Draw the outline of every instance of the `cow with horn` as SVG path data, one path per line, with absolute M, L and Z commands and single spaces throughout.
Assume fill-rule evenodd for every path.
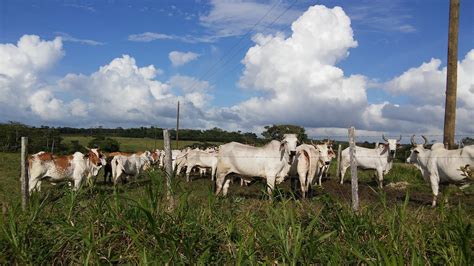
M 442 183 L 464 184 L 468 179 L 462 170 L 467 165 L 474 165 L 474 145 L 466 146 L 460 149 L 450 150 L 445 149 L 443 143 L 436 143 L 431 146 L 431 150 L 425 147 L 428 143 L 427 137 L 423 136 L 424 144 L 417 144 L 415 141 L 415 134 L 411 138 L 411 142 L 412 146 L 410 155 L 407 159 L 407 163 L 413 164 L 420 170 L 425 181 L 430 183 L 433 195 L 432 206 L 436 206 L 437 198 L 439 194 L 439 185 Z
M 382 138 L 386 143 L 379 145 L 373 149 L 366 148 L 357 146 L 355 148 L 355 157 L 356 163 L 358 168 L 365 169 L 371 169 L 376 170 L 379 186 L 381 189 L 383 186 L 383 181 L 384 175 L 386 175 L 392 167 L 393 160 L 396 155 L 396 150 L 402 137 L 401 134 L 398 139 L 388 139 L 382 134 Z M 344 176 L 347 169 L 350 165 L 350 160 L 349 147 L 342 151 L 341 162 L 341 176 L 340 183 L 343 184 Z

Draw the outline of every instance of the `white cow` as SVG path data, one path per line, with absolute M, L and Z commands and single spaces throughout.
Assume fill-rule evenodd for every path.
M 218 158 L 216 176 L 216 196 L 222 191 L 224 196 L 227 194 L 230 180 L 227 176 L 232 173 L 239 175 L 243 178 L 262 177 L 266 179 L 268 192 L 272 193 L 275 183 L 280 184 L 288 173 L 290 168 L 293 157 L 296 153 L 297 139 L 296 134 L 285 134 L 282 142 L 274 140 L 262 147 L 255 147 L 235 142 L 228 143 L 220 146 Z
M 291 176 L 298 174 L 302 196 L 305 199 L 310 187 L 318 169 L 319 153 L 315 147 L 311 145 L 306 144 L 302 144 L 297 147 L 296 151 L 297 151 L 291 166 L 290 173 Z
M 128 156 L 126 155 L 115 155 L 111 162 L 112 168 L 112 179 L 115 186 L 119 180 L 126 180 L 130 177 L 134 177 L 136 179 L 139 175 L 141 173 L 150 167 L 153 161 L 150 151 L 146 151 L 142 153 L 133 154 Z
M 305 198 L 310 189 L 313 184 L 313 180 L 315 176 L 321 176 L 320 172 L 325 166 L 329 165 L 331 159 L 329 155 L 330 146 L 328 141 L 320 144 L 314 144 L 312 141 L 312 145 L 304 144 L 297 146 L 297 152 L 295 158 L 292 163 L 290 173 L 293 177 L 296 174 L 298 174 L 301 189 L 302 193 L 302 197 Z
M 84 179 L 89 179 L 97 175 L 101 167 L 106 164 L 105 157 L 98 149 L 89 149 L 87 154 L 77 152 L 72 155 L 66 156 L 55 156 L 50 153 L 44 152 L 40 152 L 31 156 L 29 159 L 29 191 L 31 194 L 34 190 L 41 191 L 41 183 L 44 179 L 54 183 L 65 181 L 70 181 L 74 182 L 74 190 L 79 189 Z
M 399 139 L 387 139 L 383 134 L 382 137 L 384 139 L 385 143 L 377 146 L 375 149 L 371 149 L 357 146 L 355 148 L 355 157 L 356 163 L 358 168 L 363 169 L 372 169 L 376 170 L 379 186 L 381 189 L 383 186 L 383 181 L 384 175 L 386 175 L 392 167 L 392 162 L 395 157 L 397 147 L 401 139 L 401 135 Z M 341 175 L 340 184 L 343 184 L 344 176 L 347 169 L 350 165 L 350 160 L 349 147 L 342 151 L 341 160 Z
M 193 168 L 196 166 L 203 168 L 205 172 L 205 168 L 211 168 L 211 180 L 214 181 L 218 158 L 216 152 L 209 152 L 203 151 L 196 149 L 187 152 L 183 157 L 185 157 L 184 167 L 186 167 L 186 179 L 188 183 L 190 180 L 190 174 Z
M 423 147 L 428 143 L 426 137 L 422 136 L 424 140 L 424 144 L 416 144 L 413 134 L 411 139 L 412 147 L 410 156 L 407 159 L 407 163 L 413 164 L 420 170 L 425 181 L 430 183 L 433 195 L 432 206 L 436 206 L 436 201 L 438 196 L 440 183 L 461 183 L 466 180 L 466 176 L 463 172 L 462 168 L 464 168 L 468 165 L 474 165 L 474 145 L 466 146 L 462 149 L 448 150 L 445 149 L 443 143 L 435 143 L 430 150 Z
M 320 155 L 318 167 L 318 185 L 322 187 L 322 177 L 327 177 L 331 161 L 335 158 L 335 154 L 332 148 L 332 142 L 328 141 L 321 144 L 316 144 L 315 146 L 317 150 L 318 150 Z

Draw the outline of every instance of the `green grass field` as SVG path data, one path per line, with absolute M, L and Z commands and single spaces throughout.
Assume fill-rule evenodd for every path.
M 350 178 L 347 174 L 345 184 L 340 186 L 334 178 L 323 181 L 323 188 L 315 187 L 313 197 L 301 201 L 294 196 L 290 179 L 278 186 L 272 201 L 268 200 L 264 183 L 258 181 L 247 187 L 240 187 L 238 179 L 231 185 L 229 194 L 226 198 L 213 196 L 213 185 L 208 178 L 195 177 L 192 182 L 186 183 L 183 177 L 173 178 L 174 208 L 169 209 L 163 173 L 157 169 L 147 172 L 138 180 L 115 187 L 103 184 L 100 172 L 97 184 L 83 188 L 78 192 L 72 192 L 67 185 L 45 186 L 41 194 L 34 194 L 28 212 L 21 211 L 19 200 L 19 154 L 0 153 L 0 197 L 2 208 L 0 219 L 0 264 L 166 264 L 345 264 L 398 264 L 472 265 L 474 243 L 472 224 L 474 220 L 474 194 L 460 192 L 454 185 L 441 190 L 449 201 L 446 205 L 442 197 L 438 208 L 430 208 L 431 190 L 414 167 L 396 163 L 386 179 L 385 184 L 403 181 L 409 182 L 408 188 L 400 190 L 388 187 L 378 190 L 371 171 L 359 171 L 361 210 L 355 215 L 350 208 Z M 150 144 L 126 139 L 131 150 L 136 150 Z M 335 168 L 333 163 L 330 171 L 333 177 Z

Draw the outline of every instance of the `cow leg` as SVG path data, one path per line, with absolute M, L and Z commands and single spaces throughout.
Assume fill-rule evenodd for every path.
M 298 175 L 300 184 L 301 194 L 302 198 L 306 198 L 307 190 L 308 192 L 309 183 L 307 179 L 307 175 L 306 171 L 298 171 Z
M 211 170 L 211 181 L 214 181 L 215 179 L 216 171 L 216 167 L 212 167 Z
M 439 192 L 439 177 L 436 175 L 431 175 L 430 177 L 430 181 L 433 195 L 432 206 L 433 207 L 435 207 L 437 203 L 437 199 Z
M 383 169 L 379 169 L 381 168 L 377 169 L 378 184 L 379 188 L 383 188 Z
M 341 171 L 340 176 L 341 174 L 340 180 L 340 184 L 343 184 L 345 173 L 348 167 L 349 166 L 343 166 L 341 167 Z
M 82 182 L 82 178 L 78 177 L 77 177 L 75 178 L 74 179 L 74 185 L 73 190 L 76 191 L 80 188 Z
M 273 192 L 275 185 L 276 176 L 268 176 L 266 177 L 267 181 L 267 191 L 271 199 L 273 196 Z
M 321 172 L 319 174 L 318 185 L 321 186 L 322 186 L 322 179 L 324 172 L 324 167 Z
M 186 174 L 186 181 L 189 182 L 190 182 L 190 175 L 191 171 L 194 166 L 195 165 L 187 165 Z
M 217 173 L 216 184 L 216 190 L 215 195 L 219 195 L 219 194 L 222 189 L 223 185 L 225 181 L 225 178 L 227 173 Z
M 223 186 L 223 195 L 226 196 L 228 192 L 228 189 L 230 185 L 231 178 L 226 178 Z
M 29 194 L 31 195 L 33 191 L 38 191 L 39 193 L 41 186 L 41 181 L 39 179 L 35 178 L 30 178 L 29 183 Z

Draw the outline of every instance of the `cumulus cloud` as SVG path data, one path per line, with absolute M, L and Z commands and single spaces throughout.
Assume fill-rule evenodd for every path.
M 76 109 L 85 111 L 89 114 L 87 119 L 93 119 L 100 124 L 129 125 L 158 124 L 164 126 L 172 126 L 176 113 L 176 104 L 179 99 L 182 103 L 185 124 L 187 119 L 191 117 L 189 125 L 200 126 L 203 113 L 199 108 L 204 107 L 210 97 L 207 93 L 207 88 L 201 87 L 207 82 L 191 79 L 199 84 L 193 92 L 189 91 L 190 78 L 185 76 L 175 76 L 165 83 L 156 79 L 157 71 L 154 65 L 139 67 L 133 57 L 124 54 L 122 57 L 113 59 L 109 64 L 103 66 L 97 71 L 88 76 L 82 75 L 70 74 L 58 82 L 62 88 L 74 91 L 78 98 L 87 99 L 87 106 L 80 102 L 75 105 Z M 173 93 L 173 89 L 178 90 Z
M 180 66 L 190 62 L 197 59 L 200 55 L 196 53 L 192 52 L 185 52 L 173 51 L 169 53 L 169 58 L 173 66 Z
M 239 104 L 236 108 L 244 120 L 261 125 L 272 123 L 294 123 L 309 127 L 346 127 L 352 125 L 362 126 L 360 119 L 367 105 L 366 88 L 366 78 L 360 75 L 345 76 L 343 70 L 334 65 L 349 55 L 349 49 L 357 46 L 357 42 L 354 40 L 349 18 L 340 7 L 330 8 L 322 6 L 312 6 L 291 25 L 292 35 L 286 38 L 282 34 L 272 35 L 265 35 L 257 34 L 254 38 L 255 46 L 251 47 L 242 61 L 245 67 L 239 82 L 241 88 L 260 91 L 262 96 L 252 98 Z
M 401 95 L 408 96 L 408 103 L 398 108 L 388 105 L 383 110 L 383 115 L 396 121 L 407 121 L 422 125 L 435 124 L 440 128 L 443 122 L 444 116 L 444 110 L 446 83 L 447 67 L 441 67 L 441 60 L 432 58 L 429 62 L 422 63 L 420 66 L 409 69 L 399 76 L 392 79 L 384 84 L 385 90 L 394 95 Z M 468 52 L 462 61 L 458 62 L 457 101 L 457 117 L 456 126 L 459 131 L 464 132 L 474 132 L 474 125 L 470 114 L 474 113 L 474 75 L 474 49 Z
M 16 44 L 0 44 L 0 109 L 1 113 L 8 117 L 12 116 L 17 117 L 27 117 L 31 102 L 31 95 L 35 93 L 40 88 L 46 85 L 43 79 L 43 75 L 64 56 L 64 52 L 62 48 L 62 40 L 58 37 L 51 41 L 47 41 L 41 40 L 37 35 L 23 35 Z M 39 110 L 33 108 L 32 113 Z
M 204 112 L 199 109 L 207 106 L 208 102 L 212 97 L 207 93 L 211 87 L 207 82 L 190 77 L 177 75 L 167 81 L 159 81 L 156 76 L 163 72 L 152 65 L 139 67 L 133 57 L 126 55 L 113 59 L 110 63 L 104 65 L 90 75 L 77 74 L 71 73 L 58 80 L 51 82 L 44 81 L 46 73 L 64 54 L 61 37 L 56 38 L 52 41 L 42 40 L 37 36 L 31 35 L 25 35 L 15 44 L 0 44 L 0 110 L 2 114 L 2 120 L 15 120 L 35 124 L 42 123 L 60 125 L 103 125 L 107 126 L 150 125 L 170 126 L 175 123 L 176 107 L 176 101 L 181 101 L 183 113 L 182 121 L 184 125 L 191 127 L 205 127 L 207 123 Z
M 265 125 L 287 123 L 305 126 L 310 135 L 345 135 L 348 126 L 355 126 L 360 134 L 378 135 L 382 131 L 388 133 L 441 133 L 444 113 L 444 97 L 446 70 L 439 59 L 434 59 L 412 68 L 384 83 L 379 83 L 389 95 L 383 102 L 368 102 L 367 90 L 371 85 L 371 78 L 356 74 L 348 75 L 338 66 L 358 44 L 354 38 L 350 19 L 341 7 L 313 6 L 292 23 L 290 35 L 258 33 L 253 36 L 254 45 L 247 51 L 242 61 L 244 68 L 237 85 L 243 90 L 247 90 L 254 96 L 232 106 L 218 107 L 212 105 L 214 88 L 212 84 L 194 77 L 177 74 L 166 80 L 160 80 L 161 70 L 152 65 L 140 66 L 131 55 L 123 55 L 108 62 L 89 75 L 71 73 L 55 81 L 46 82 L 47 73 L 64 55 L 61 37 L 48 41 L 32 35 L 25 35 L 16 44 L 0 44 L 0 110 L 5 120 L 62 125 L 87 126 L 93 125 L 118 126 L 158 125 L 165 127 L 174 127 L 177 101 L 181 102 L 183 127 L 206 128 L 216 126 L 232 130 L 249 130 L 260 132 Z M 474 103 L 474 50 L 470 50 L 458 64 L 458 94 L 457 125 L 458 134 L 474 132 L 472 120 Z M 168 55 L 174 66 L 178 66 L 196 59 L 198 54 L 174 51 Z M 394 104 L 391 100 L 391 96 L 404 99 Z

